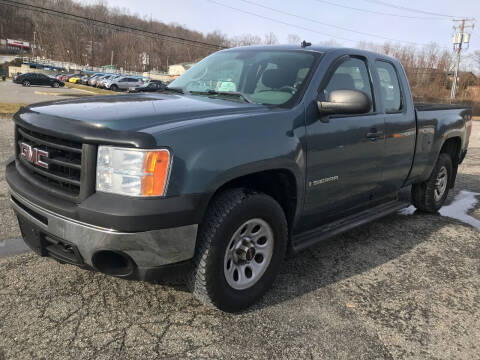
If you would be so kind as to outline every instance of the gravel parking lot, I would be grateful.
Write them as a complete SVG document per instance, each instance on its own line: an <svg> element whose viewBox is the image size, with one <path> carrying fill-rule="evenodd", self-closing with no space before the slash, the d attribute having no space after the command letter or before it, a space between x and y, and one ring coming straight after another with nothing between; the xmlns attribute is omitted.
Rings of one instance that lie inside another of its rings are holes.
<svg viewBox="0 0 480 360"><path fill-rule="evenodd" d="M480 358L480 185L480 122L475 123L468 156L460 168L456 187L449 197L449 204L440 215L417 214L407 210L345 233L286 260L274 287L258 305L243 314L226 314L204 306L192 298L180 280L154 284L122 280L82 270L34 255L30 252L0 258L0 359L46 358L50 359L83 358L108 359L207 358L305 358L320 359L343 358L368 359L378 358L467 359ZM0 119L0 254L7 255L23 251L18 228L8 204L7 188L4 179L4 163L11 153L13 125L10 119Z"/></svg>

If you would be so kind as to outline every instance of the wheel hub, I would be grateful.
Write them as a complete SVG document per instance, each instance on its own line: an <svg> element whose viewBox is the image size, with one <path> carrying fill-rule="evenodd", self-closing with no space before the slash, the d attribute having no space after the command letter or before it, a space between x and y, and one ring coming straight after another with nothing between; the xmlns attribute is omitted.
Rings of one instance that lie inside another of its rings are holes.
<svg viewBox="0 0 480 360"><path fill-rule="evenodd" d="M247 237L240 241L239 242L236 248L235 255L236 255L235 259L237 264L242 263L248 263L252 261L255 256L256 252L255 246L252 242L250 238Z"/></svg>

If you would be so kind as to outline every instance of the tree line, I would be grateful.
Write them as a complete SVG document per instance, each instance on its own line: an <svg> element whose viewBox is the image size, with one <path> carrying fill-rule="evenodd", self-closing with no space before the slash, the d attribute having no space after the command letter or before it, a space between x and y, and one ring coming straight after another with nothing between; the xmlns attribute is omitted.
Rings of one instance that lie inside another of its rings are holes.
<svg viewBox="0 0 480 360"><path fill-rule="evenodd" d="M246 34L229 38L219 31L204 34L176 24L166 24L158 21L129 14L124 10L108 7L103 3L79 3L72 0L21 0L30 4L68 13L75 14L76 18L54 15L0 4L0 38L8 38L28 41L36 44L33 55L63 61L67 61L83 65L98 66L111 64L118 68L133 71L146 71L150 70L167 71L170 64L196 61L223 47L228 47L280 43L274 32L263 35ZM453 53L434 44L420 48L388 43L380 45L361 41L357 47L383 53L398 58L404 67L416 98L448 98L452 81ZM115 27L98 24L78 17L84 17L147 31L195 41L194 43L119 29ZM469 98L468 89L478 81L473 75L463 71L460 76L459 89L459 97ZM286 40L292 44L300 44L302 39L297 34L289 34ZM480 51L471 56L471 63L476 63L480 71ZM323 45L340 45L334 41L326 41ZM148 54L148 64L144 63L142 54Z"/></svg>

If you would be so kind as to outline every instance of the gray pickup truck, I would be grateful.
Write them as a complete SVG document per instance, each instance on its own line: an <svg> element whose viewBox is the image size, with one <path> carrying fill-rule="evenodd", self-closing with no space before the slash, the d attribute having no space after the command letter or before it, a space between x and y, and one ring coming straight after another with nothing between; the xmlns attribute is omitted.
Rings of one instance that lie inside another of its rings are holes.
<svg viewBox="0 0 480 360"><path fill-rule="evenodd" d="M108 96L40 103L23 108L15 115L15 158L6 166L6 177L11 193L11 203L17 215L24 240L36 253L67 263L128 279L154 280L169 273L184 273L195 297L224 311L239 311L256 302L271 285L287 253L294 253L329 237L396 211L413 203L420 211L435 212L441 207L454 184L458 166L465 157L472 127L471 109L453 105L414 105L404 70L396 59L370 52L343 48L324 48L304 44L300 46L243 47L224 50L205 58L176 80L163 93Z"/></svg>

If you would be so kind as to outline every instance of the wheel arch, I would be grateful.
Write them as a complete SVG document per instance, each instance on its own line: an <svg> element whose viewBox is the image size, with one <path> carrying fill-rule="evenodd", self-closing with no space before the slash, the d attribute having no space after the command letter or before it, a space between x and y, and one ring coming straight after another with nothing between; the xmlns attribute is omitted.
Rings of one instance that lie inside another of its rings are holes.
<svg viewBox="0 0 480 360"><path fill-rule="evenodd" d="M452 173L450 179L450 188L453 188L456 178L458 170L458 166L460 162L460 154L462 145L461 138L458 136L447 138L440 149L439 157L443 153L447 154L451 157L452 163Z"/></svg>
<svg viewBox="0 0 480 360"><path fill-rule="evenodd" d="M230 179L219 186L210 196L205 205L204 217L206 211L213 201L218 195L226 190L236 188L243 188L264 193L275 199L281 206L285 214L290 234L299 211L299 206L301 202L300 195L298 191L300 184L298 179L290 169L282 168L276 168L246 174Z"/></svg>

